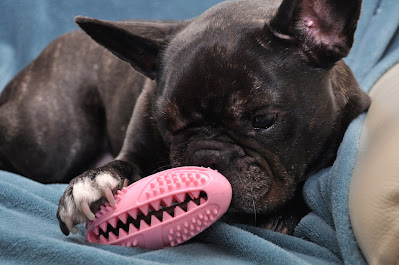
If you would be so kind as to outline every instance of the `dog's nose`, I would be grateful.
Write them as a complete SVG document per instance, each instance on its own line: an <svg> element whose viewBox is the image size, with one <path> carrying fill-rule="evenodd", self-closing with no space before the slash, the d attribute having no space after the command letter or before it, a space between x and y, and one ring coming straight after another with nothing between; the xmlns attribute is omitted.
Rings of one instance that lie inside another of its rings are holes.
<svg viewBox="0 0 399 265"><path fill-rule="evenodd" d="M195 152L192 156L192 161L193 165L198 166L211 167L209 168L215 169L219 171L223 171L225 169L229 166L229 162L231 158L231 154L229 152L209 149L204 149L206 150L199 150Z"/></svg>

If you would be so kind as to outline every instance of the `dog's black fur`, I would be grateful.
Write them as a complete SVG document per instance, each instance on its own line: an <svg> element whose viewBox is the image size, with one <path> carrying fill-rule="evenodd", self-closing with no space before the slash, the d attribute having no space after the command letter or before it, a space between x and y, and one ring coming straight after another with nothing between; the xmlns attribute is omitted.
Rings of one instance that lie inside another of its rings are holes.
<svg viewBox="0 0 399 265"><path fill-rule="evenodd" d="M258 225L284 232L291 232L299 219L306 211L302 204L299 187L308 176L332 164L346 128L353 119L368 108L371 99L360 90L350 70L342 60L350 50L360 11L361 0L289 0L279 1L252 1L225 2L214 7L192 20L177 22L111 22L82 17L74 19L84 31L77 31L60 37L47 47L40 56L15 77L4 90L0 99L0 167L44 183L71 182L61 199L57 215L63 232L75 231L74 225L93 217L89 212L82 210L82 203L88 203L93 212L104 199L104 190L110 189L114 192L122 187L125 179L133 181L165 168L189 165L198 165L215 168L228 178L233 188L232 207L246 215L257 214ZM115 159L101 167L92 169L100 157L109 152ZM101 46L113 52L120 60Z"/></svg>

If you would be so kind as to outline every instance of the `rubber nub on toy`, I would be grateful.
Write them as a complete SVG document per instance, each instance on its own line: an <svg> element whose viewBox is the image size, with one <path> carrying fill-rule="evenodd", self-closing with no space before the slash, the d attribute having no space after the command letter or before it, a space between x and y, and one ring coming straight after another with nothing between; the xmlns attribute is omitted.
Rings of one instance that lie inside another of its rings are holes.
<svg viewBox="0 0 399 265"><path fill-rule="evenodd" d="M199 167L181 167L163 171L142 179L119 191L115 195L116 206L112 207L107 203L101 207L93 221L86 224L85 238L88 242L95 243L138 247L142 248L157 249L178 245L190 239L201 232L219 219L227 210L231 202L232 192L231 186L227 179L215 170Z"/></svg>

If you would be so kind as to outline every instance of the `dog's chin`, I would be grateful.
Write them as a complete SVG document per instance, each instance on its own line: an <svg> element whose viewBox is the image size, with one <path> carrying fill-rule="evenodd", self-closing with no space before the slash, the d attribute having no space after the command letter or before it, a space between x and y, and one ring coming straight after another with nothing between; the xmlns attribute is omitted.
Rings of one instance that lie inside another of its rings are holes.
<svg viewBox="0 0 399 265"><path fill-rule="evenodd" d="M233 165L221 172L229 181L232 187L233 193L231 207L241 212L250 213L258 212L259 207L261 203L268 195L272 182L272 177L263 169L255 163L247 163L246 159L241 159L234 161Z"/></svg>
<svg viewBox="0 0 399 265"><path fill-rule="evenodd" d="M294 183L286 183L283 188L279 184L280 180L276 180L276 177L269 174L256 165L250 164L243 168L237 167L233 169L222 173L228 178L232 186L233 193L232 200L230 207L241 213L250 214L269 214L271 213L280 207L290 199L294 193L295 189Z"/></svg>

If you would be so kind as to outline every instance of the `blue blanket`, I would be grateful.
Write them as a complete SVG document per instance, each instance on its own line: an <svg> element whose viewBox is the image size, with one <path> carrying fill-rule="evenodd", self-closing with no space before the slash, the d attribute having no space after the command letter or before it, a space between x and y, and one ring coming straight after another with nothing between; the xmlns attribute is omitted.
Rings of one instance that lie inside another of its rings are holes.
<svg viewBox="0 0 399 265"><path fill-rule="evenodd" d="M348 194L351 175L356 155L364 114L352 122L346 133L333 166L314 175L305 183L304 196L312 212L301 220L293 237L249 226L239 225L230 225L218 222L189 242L177 247L154 251L123 247L98 245L85 243L82 225L78 234L66 237L60 232L55 216L58 201L66 185L44 185L10 173L0 172L0 264L181 264L274 264L366 264L358 247L350 225L348 209ZM84 0L53 1L49 0L23 1L4 0L0 2L0 88L4 86L18 71L36 56L52 39L61 34L77 28L72 21L73 16L79 14L106 19L144 18L149 19L180 19L195 16L219 1L215 0L204 0L200 1L174 0L163 1L159 0L123 0L119 1L97 0ZM395 63L399 62L399 1L387 0L364 0L360 24L356 34L354 48L346 61L350 65L364 90L368 91L380 76Z"/></svg>

